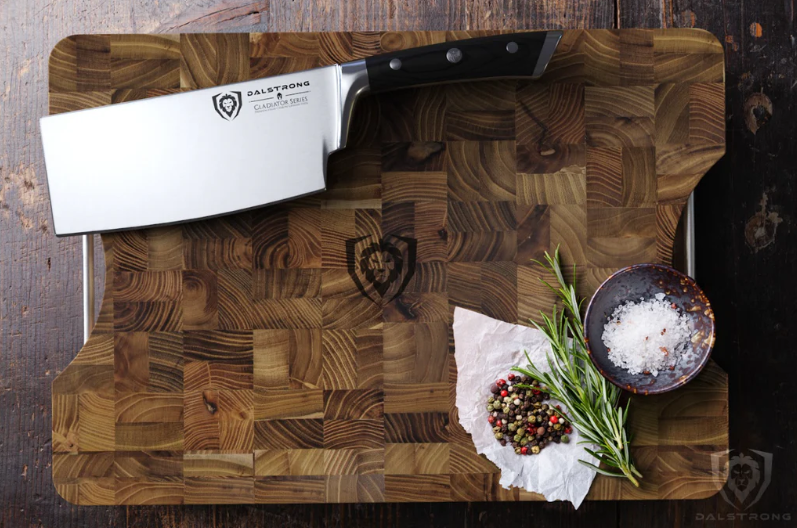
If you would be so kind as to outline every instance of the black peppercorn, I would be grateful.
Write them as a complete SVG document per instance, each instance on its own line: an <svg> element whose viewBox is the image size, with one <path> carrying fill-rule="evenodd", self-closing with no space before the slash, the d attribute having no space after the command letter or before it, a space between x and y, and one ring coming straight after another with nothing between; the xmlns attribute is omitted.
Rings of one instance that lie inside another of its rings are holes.
<svg viewBox="0 0 797 528"><path fill-rule="evenodd" d="M502 425L492 427L496 440L503 446L511 446L517 455L531 455L540 453L543 447L551 443L566 443L570 439L562 435L569 426L562 413L553 414L553 406L542 403L549 398L549 393L545 391L546 387L526 376L513 375L507 377L512 383L495 383L490 386L491 395L488 401L488 417L491 424L500 423ZM521 384L531 385L535 389L527 389L517 386Z"/></svg>

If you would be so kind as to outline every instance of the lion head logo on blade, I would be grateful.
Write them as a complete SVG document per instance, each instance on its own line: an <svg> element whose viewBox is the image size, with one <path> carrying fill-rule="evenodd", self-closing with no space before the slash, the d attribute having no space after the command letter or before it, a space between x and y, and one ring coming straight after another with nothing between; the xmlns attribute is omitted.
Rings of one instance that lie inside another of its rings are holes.
<svg viewBox="0 0 797 528"><path fill-rule="evenodd" d="M218 93L212 98L215 111L224 119L228 121L231 121L239 115L242 104L242 97L241 92L236 91Z"/></svg>
<svg viewBox="0 0 797 528"><path fill-rule="evenodd" d="M402 293L414 275L416 254L416 239L394 235L389 235L382 238L366 236L346 240L347 258L347 266L352 279L363 296L367 297L377 304L389 302Z"/></svg>

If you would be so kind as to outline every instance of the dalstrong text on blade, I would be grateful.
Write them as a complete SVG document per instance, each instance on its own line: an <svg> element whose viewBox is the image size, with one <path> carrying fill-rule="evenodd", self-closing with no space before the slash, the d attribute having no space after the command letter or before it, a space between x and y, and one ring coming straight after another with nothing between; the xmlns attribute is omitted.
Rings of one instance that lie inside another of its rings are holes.
<svg viewBox="0 0 797 528"><path fill-rule="evenodd" d="M246 92L248 97L259 95L274 93L276 91L281 91L298 88L310 86L310 81L304 81L302 82L292 83L274 86L261 89L257 89Z"/></svg>

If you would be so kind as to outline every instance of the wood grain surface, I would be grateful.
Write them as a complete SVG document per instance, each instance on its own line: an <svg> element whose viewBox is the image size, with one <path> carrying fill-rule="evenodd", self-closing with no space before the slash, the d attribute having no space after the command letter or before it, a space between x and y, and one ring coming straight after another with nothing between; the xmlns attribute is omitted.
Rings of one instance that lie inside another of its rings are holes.
<svg viewBox="0 0 797 528"><path fill-rule="evenodd" d="M719 494L703 500L657 501L587 501L576 511L568 503L510 502L452 503L184 506L74 506L58 496L52 483L51 382L73 359L82 342L80 239L53 237L37 118L48 113L47 69L50 49L64 36L79 33L121 33L335 31L514 29L543 28L705 27L720 39L726 54L726 154L705 176L696 189L697 279L713 302L719 338L712 357L729 374L730 448L738 452L756 449L774 454L770 488L745 513L792 513L797 455L790 449L797 412L797 397L789 389L796 363L791 346L797 336L789 314L797 312L797 285L792 270L797 253L797 230L792 228L796 214L793 182L797 176L792 154L797 148L793 127L797 114L792 39L796 11L789 3L694 0L555 0L515 3L486 0L432 0L397 2L369 0L226 1L222 4L203 1L91 0L53 2L42 0L8 0L0 4L0 81L0 186L0 281L4 287L0 308L0 526L92 527L285 526L383 527L392 526L500 526L526 519L538 526L586 527L761 526L749 516L728 518L740 512ZM102 269L102 249L97 239L97 262ZM104 277L98 274L96 289L102 293ZM761 412L760 400L769 401L768 412ZM751 389L750 380L765 380Z"/></svg>
<svg viewBox="0 0 797 528"><path fill-rule="evenodd" d="M578 264L581 293L586 296L617 267L643 261L670 262L675 229L687 196L704 172L724 153L723 49L712 35L698 30L624 31L567 31L541 83L502 81L411 90L366 98L356 112L349 149L332 156L326 193L276 206L204 222L103 236L106 294L90 341L53 383L53 478L59 494L74 504L159 504L541 500L538 495L498 487L498 469L477 454L453 407L456 374L450 325L453 306L467 307L498 319L526 325L554 301L539 283L540 271L531 261L558 244L567 264ZM51 114L305 69L414 45L483 35L470 32L138 35L78 35L59 42L50 58ZM646 477L640 489L599 476L589 499L702 498L713 494L722 483L712 478L710 454L728 446L727 376L713 362L695 382L669 395L636 399L631 422L638 465ZM405 260L406 286L385 297L359 285L349 269L362 241L392 244Z"/></svg>

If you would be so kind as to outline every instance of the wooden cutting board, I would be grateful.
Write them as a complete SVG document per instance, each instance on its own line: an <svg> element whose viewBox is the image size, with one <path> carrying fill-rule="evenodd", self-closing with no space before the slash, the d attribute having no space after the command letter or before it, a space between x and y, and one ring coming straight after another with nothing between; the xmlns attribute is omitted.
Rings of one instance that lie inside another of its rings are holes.
<svg viewBox="0 0 797 528"><path fill-rule="evenodd" d="M540 269L530 261L560 244L566 263L577 263L582 295L587 295L616 268L641 261L670 262L675 229L689 192L725 150L723 47L707 32L696 30L567 31L541 83L501 81L413 89L364 99L357 110L349 148L331 158L328 192L290 203L204 222L103 236L107 279L102 308L90 340L53 383L53 479L60 495L77 504L251 503L542 500L541 496L518 489L501 489L497 467L479 455L458 422L455 401L456 370L451 322L455 305L503 320L523 324L552 308L553 298L539 283ZM58 113L295 71L408 47L483 35L488 32L133 35L77 35L59 42L50 58L50 112ZM638 490L621 480L598 476L588 496L590 500L702 498L716 493L723 481L712 478L711 454L728 448L727 376L713 361L694 382L668 395L634 398L630 421L637 465L645 476Z"/></svg>

